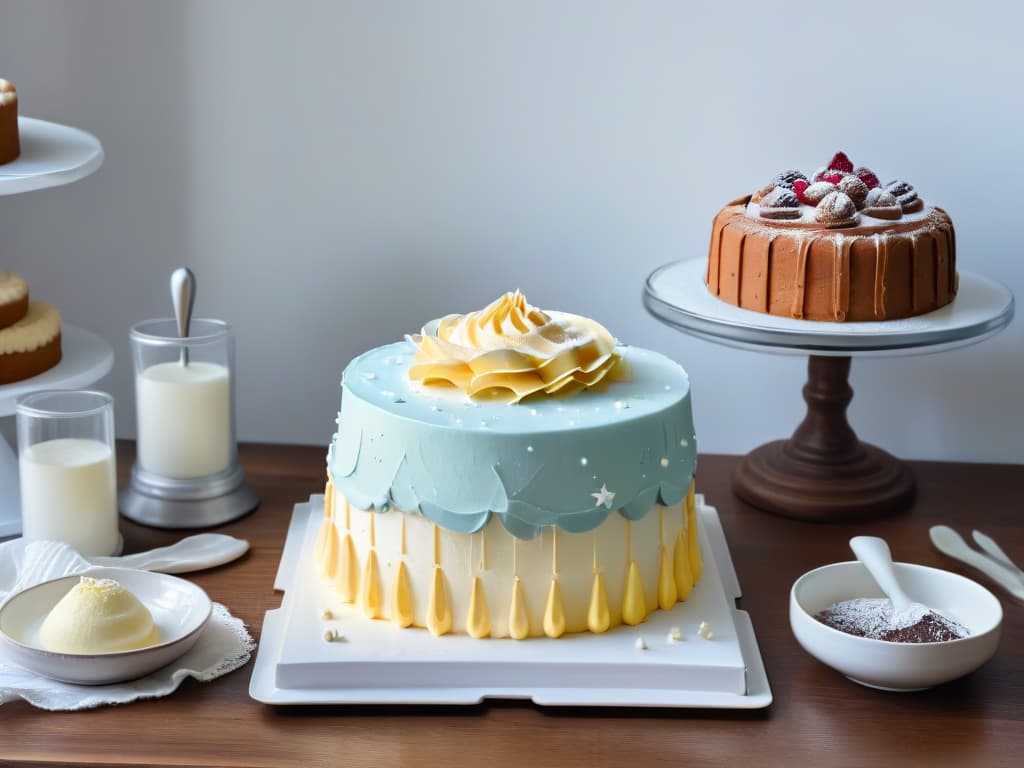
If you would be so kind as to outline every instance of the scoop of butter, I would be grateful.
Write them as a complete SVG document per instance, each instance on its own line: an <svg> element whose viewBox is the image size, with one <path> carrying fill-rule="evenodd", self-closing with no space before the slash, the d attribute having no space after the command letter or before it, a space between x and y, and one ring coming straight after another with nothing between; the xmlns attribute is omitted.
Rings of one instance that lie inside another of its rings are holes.
<svg viewBox="0 0 1024 768"><path fill-rule="evenodd" d="M42 648L59 653L92 654L132 650L152 646L160 641L150 612L136 596L113 579L96 579L84 577L54 606L41 625L39 636Z"/></svg>

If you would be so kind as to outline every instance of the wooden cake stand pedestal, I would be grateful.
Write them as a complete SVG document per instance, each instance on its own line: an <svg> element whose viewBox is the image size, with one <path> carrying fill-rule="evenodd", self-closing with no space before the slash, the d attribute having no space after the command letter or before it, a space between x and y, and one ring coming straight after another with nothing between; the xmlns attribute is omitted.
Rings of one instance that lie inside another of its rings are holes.
<svg viewBox="0 0 1024 768"><path fill-rule="evenodd" d="M809 355L808 378L803 390L808 412L789 440L774 441L753 450L743 459L734 476L733 491L754 507L783 516L814 521L843 521L875 518L897 513L909 507L914 497L914 477L901 461L879 448L859 441L845 414L853 395L848 378L853 357L894 356L934 353L979 342L1006 328L1014 315L1014 298L1008 287L971 273L960 272L958 297L952 304L923 316L887 322L834 323L805 321L762 314L732 306L709 293L704 282L705 259L697 259L664 265L648 276L643 299L649 312L664 323L704 340L749 350L772 353Z"/></svg>

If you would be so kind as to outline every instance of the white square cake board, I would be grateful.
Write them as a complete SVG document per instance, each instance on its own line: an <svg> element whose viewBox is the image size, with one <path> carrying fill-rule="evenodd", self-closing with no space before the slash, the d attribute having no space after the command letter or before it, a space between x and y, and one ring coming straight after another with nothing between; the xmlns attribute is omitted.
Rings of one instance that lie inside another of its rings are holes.
<svg viewBox="0 0 1024 768"><path fill-rule="evenodd" d="M251 697L272 704L477 704L486 698L528 699L540 705L757 709L767 707L773 699L748 613L734 607L740 590L716 510L696 496L704 573L688 600L667 611L655 611L639 627L619 626L602 634L578 633L555 639L546 638L477 640L463 635L433 636L425 630L394 628L388 621L368 620L353 606L343 606L329 623L321 617L329 586L322 583L313 569L312 551L323 516L323 495L295 506L274 586L285 594L280 608L267 611L250 685ZM701 621L709 622L714 636L708 641L696 635ZM345 640L326 643L323 632L330 627L337 628ZM673 626L682 629L683 641L672 644L666 640ZM643 637L648 649L636 648L637 637Z"/></svg>

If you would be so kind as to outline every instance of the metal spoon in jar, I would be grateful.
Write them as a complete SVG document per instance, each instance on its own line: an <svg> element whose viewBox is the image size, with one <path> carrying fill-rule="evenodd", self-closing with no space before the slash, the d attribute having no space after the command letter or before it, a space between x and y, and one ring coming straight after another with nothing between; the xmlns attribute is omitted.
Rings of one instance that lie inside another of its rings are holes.
<svg viewBox="0 0 1024 768"><path fill-rule="evenodd" d="M189 336L189 328L194 305L196 284L194 273L186 267L181 267L173 271L170 280L170 285L173 308L179 336L184 339ZM189 350L186 344L181 346L180 361L183 366L187 366L189 362Z"/></svg>

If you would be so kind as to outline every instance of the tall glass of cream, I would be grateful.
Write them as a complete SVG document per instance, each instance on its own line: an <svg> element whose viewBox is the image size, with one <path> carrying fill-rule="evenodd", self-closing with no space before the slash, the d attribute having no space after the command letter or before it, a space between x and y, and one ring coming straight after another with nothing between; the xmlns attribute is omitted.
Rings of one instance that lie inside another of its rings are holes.
<svg viewBox="0 0 1024 768"><path fill-rule="evenodd" d="M114 443L113 398L107 393L95 391L52 390L32 393L19 399L16 405L23 536L28 539L61 541L70 545L86 556L109 556L117 553L120 548Z"/></svg>
<svg viewBox="0 0 1024 768"><path fill-rule="evenodd" d="M222 475L236 467L236 448L233 410L234 370L234 348L231 327L221 320L192 319L189 337L178 337L175 320L159 319L137 323L130 331L135 370L138 469L151 476L176 480L194 480Z"/></svg>

